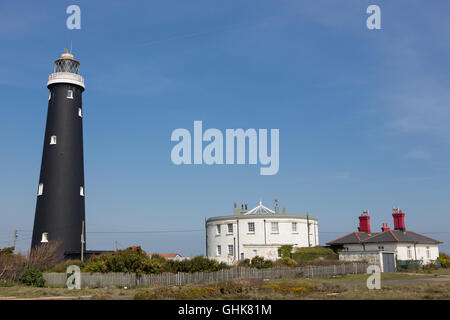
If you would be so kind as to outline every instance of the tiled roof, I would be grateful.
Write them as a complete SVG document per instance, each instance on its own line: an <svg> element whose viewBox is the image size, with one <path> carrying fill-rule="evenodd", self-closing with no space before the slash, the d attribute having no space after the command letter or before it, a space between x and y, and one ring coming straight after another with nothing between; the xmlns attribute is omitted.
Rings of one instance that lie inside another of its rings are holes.
<svg viewBox="0 0 450 320"><path fill-rule="evenodd" d="M356 232L350 233L344 236L331 241L326 244L331 245L351 244L364 243L386 243L399 242L414 243L433 244L437 244L442 243L442 241L420 234L416 232L407 230L408 231L394 230L387 230L387 231L369 234L361 232Z"/></svg>
<svg viewBox="0 0 450 320"><path fill-rule="evenodd" d="M337 245L342 244L361 243L361 241L365 240L366 239L372 235L378 234L379 233L374 233L370 235L366 233L362 232L353 232L348 234L327 243L328 244L333 244Z"/></svg>
<svg viewBox="0 0 450 320"><path fill-rule="evenodd" d="M367 238L363 243L370 243L393 242L401 242L414 243L433 244L442 243L442 241L437 240L421 234L409 230L405 231L397 230L389 230L374 236Z"/></svg>

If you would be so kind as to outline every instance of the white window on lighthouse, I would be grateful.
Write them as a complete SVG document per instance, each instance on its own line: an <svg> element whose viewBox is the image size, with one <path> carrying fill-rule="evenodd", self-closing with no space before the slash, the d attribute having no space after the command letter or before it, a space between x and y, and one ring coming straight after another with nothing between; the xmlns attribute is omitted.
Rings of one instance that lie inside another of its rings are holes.
<svg viewBox="0 0 450 320"><path fill-rule="evenodd" d="M43 193L43 187L44 187L43 183L39 183L38 188L38 196L42 195Z"/></svg>
<svg viewBox="0 0 450 320"><path fill-rule="evenodd" d="M80 196L85 196L84 189L84 187L82 186L80 186Z"/></svg>
<svg viewBox="0 0 450 320"><path fill-rule="evenodd" d="M68 90L67 93L67 98L69 99L73 99L73 90Z"/></svg>
<svg viewBox="0 0 450 320"><path fill-rule="evenodd" d="M57 143L57 137L58 136L55 135L51 136L50 141L50 145L56 145Z"/></svg>
<svg viewBox="0 0 450 320"><path fill-rule="evenodd" d="M219 235L221 234L221 227L222 226L218 225L216 227L216 234Z"/></svg>
<svg viewBox="0 0 450 320"><path fill-rule="evenodd" d="M81 119L82 115L82 109L80 108L78 108L78 115Z"/></svg>
<svg viewBox="0 0 450 320"><path fill-rule="evenodd" d="M43 232L42 234L41 243L48 243L48 232Z"/></svg>

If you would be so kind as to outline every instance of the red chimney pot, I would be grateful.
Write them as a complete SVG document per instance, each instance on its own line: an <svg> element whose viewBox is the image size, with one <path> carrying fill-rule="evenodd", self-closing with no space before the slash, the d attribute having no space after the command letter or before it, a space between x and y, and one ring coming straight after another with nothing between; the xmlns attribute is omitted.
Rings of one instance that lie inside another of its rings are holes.
<svg viewBox="0 0 450 320"><path fill-rule="evenodd" d="M402 209L394 208L393 207L393 211L392 215L394 220L394 229L396 230L400 230L404 231L406 229L405 226L405 213L400 210Z"/></svg>
<svg viewBox="0 0 450 320"><path fill-rule="evenodd" d="M368 211L363 211L363 214L359 216L359 224L358 231L370 234L371 233L370 228L370 217L368 213Z"/></svg>

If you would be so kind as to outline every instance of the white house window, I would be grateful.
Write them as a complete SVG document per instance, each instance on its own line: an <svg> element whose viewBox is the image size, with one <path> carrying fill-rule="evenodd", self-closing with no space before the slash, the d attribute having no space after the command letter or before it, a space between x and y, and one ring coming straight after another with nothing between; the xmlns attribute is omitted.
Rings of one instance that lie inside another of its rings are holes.
<svg viewBox="0 0 450 320"><path fill-rule="evenodd" d="M272 221L271 226L272 233L278 233L279 231L279 227L278 222L273 222Z"/></svg>
<svg viewBox="0 0 450 320"><path fill-rule="evenodd" d="M244 260L244 253L242 251L241 256L241 260Z"/></svg>
<svg viewBox="0 0 450 320"><path fill-rule="evenodd" d="M233 233L233 224L229 224L227 225L228 229L228 233Z"/></svg>
<svg viewBox="0 0 450 320"><path fill-rule="evenodd" d="M85 196L84 189L84 187L82 186L80 186L80 196Z"/></svg>
<svg viewBox="0 0 450 320"><path fill-rule="evenodd" d="M276 250L278 251L278 258L281 258L282 256L281 251L280 250Z"/></svg>
<svg viewBox="0 0 450 320"><path fill-rule="evenodd" d="M413 258L412 257L411 247L409 245L407 248L407 258L409 259Z"/></svg>
<svg viewBox="0 0 450 320"><path fill-rule="evenodd" d="M380 251L384 250L384 246L378 246L378 250L382 250Z"/></svg>
<svg viewBox="0 0 450 320"><path fill-rule="evenodd" d="M82 115L82 109L80 108L78 108L78 115L81 119Z"/></svg>
<svg viewBox="0 0 450 320"><path fill-rule="evenodd" d="M249 222L248 225L248 232L253 233L255 232L255 223L253 222Z"/></svg>
<svg viewBox="0 0 450 320"><path fill-rule="evenodd" d="M216 234L219 235L221 234L221 227L222 226L218 225L216 227Z"/></svg>
<svg viewBox="0 0 450 320"><path fill-rule="evenodd" d="M43 183L39 183L38 188L38 196L42 195L43 193L43 187L44 187Z"/></svg>
<svg viewBox="0 0 450 320"><path fill-rule="evenodd" d="M221 254L221 247L219 244L217 247L217 256L220 256Z"/></svg>
<svg viewBox="0 0 450 320"><path fill-rule="evenodd" d="M50 141L50 145L56 145L57 143L57 137L58 136L55 135L51 136Z"/></svg>
<svg viewBox="0 0 450 320"><path fill-rule="evenodd" d="M257 249L253 250L253 257L256 257L257 255L257 250L255 250Z"/></svg>
<svg viewBox="0 0 450 320"><path fill-rule="evenodd" d="M233 245L228 245L228 253L229 255L233 255L234 251Z"/></svg>
<svg viewBox="0 0 450 320"><path fill-rule="evenodd" d="M427 246L426 249L426 253L427 259L430 259L431 258L430 247Z"/></svg>
<svg viewBox="0 0 450 320"><path fill-rule="evenodd" d="M297 232L297 222L292 222L292 232Z"/></svg>
<svg viewBox="0 0 450 320"><path fill-rule="evenodd" d="M73 90L68 90L67 93L67 98L69 99L73 99Z"/></svg>

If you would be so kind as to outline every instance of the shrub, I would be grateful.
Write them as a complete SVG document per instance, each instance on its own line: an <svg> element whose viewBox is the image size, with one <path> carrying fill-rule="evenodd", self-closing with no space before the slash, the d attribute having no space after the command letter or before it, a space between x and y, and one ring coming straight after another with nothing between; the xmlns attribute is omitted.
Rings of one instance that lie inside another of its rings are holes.
<svg viewBox="0 0 450 320"><path fill-rule="evenodd" d="M26 264L26 257L20 254L14 254L12 255L0 255L0 281L17 281L20 276L25 268Z"/></svg>
<svg viewBox="0 0 450 320"><path fill-rule="evenodd" d="M51 242L42 244L35 247L31 249L27 257L26 266L27 269L37 268L40 272L48 269L52 267L60 261L62 261L63 257L62 253L59 250L62 241L53 241Z"/></svg>
<svg viewBox="0 0 450 320"><path fill-rule="evenodd" d="M293 259L288 257L284 257L282 258L277 260L276 263L278 265L292 267L297 266L297 262Z"/></svg>
<svg viewBox="0 0 450 320"><path fill-rule="evenodd" d="M290 258L292 257L292 253L293 247L292 245L283 245L285 246L281 246L278 250L282 258Z"/></svg>
<svg viewBox="0 0 450 320"><path fill-rule="evenodd" d="M438 258L437 259L438 263L444 268L450 268L450 256L444 253L440 253Z"/></svg>
<svg viewBox="0 0 450 320"><path fill-rule="evenodd" d="M293 284L295 283L282 283L278 284L270 284L264 285L259 289L264 291L267 290L277 292L285 293L298 294L302 294L315 289L315 286L311 284L301 283Z"/></svg>
<svg viewBox="0 0 450 320"><path fill-rule="evenodd" d="M163 265L155 259L150 259L144 251L139 247L131 247L124 250L119 250L112 253L104 253L98 256L92 256L86 263L82 270L85 272L99 272L103 273L108 272L117 272L141 274L146 273L159 273L163 271Z"/></svg>
<svg viewBox="0 0 450 320"><path fill-rule="evenodd" d="M1 249L0 250L0 256L6 256L10 257L14 255L15 246L14 248L14 246L12 247L8 247Z"/></svg>
<svg viewBox="0 0 450 320"><path fill-rule="evenodd" d="M265 258L259 256L255 256L251 261L251 267L252 267L259 269L266 268L271 268L273 265L272 261L268 260L263 259Z"/></svg>
<svg viewBox="0 0 450 320"><path fill-rule="evenodd" d="M293 254L292 253L292 258L298 262L306 262L314 260L319 258L326 259L332 259L337 260L338 256L333 250L325 248L321 246L316 246L314 247L309 247L297 248Z"/></svg>
<svg viewBox="0 0 450 320"><path fill-rule="evenodd" d="M343 286L341 286L343 285L324 282L325 283L320 283L316 284L315 289L315 290L319 292L332 293L340 293L346 290L345 289Z"/></svg>
<svg viewBox="0 0 450 320"><path fill-rule="evenodd" d="M44 271L46 272L50 272L61 273L66 272L68 266L69 267L71 265L76 265L80 267L80 269L83 269L85 262L83 262L80 260L65 260L67 261L63 261L53 266L46 270Z"/></svg>
<svg viewBox="0 0 450 320"><path fill-rule="evenodd" d="M45 283L45 279L43 277L42 272L36 267L34 267L30 269L26 269L19 279L20 284L21 283L29 286L44 287Z"/></svg>
<svg viewBox="0 0 450 320"><path fill-rule="evenodd" d="M250 259L246 258L246 259L239 261L238 265L242 267L249 267L251 266L251 262Z"/></svg>
<svg viewBox="0 0 450 320"><path fill-rule="evenodd" d="M437 264L435 263L429 263L422 266L423 270L435 270L439 268Z"/></svg>
<svg viewBox="0 0 450 320"><path fill-rule="evenodd" d="M25 270L35 268L39 271L43 271L55 265L56 263L61 257L58 252L58 249L60 245L60 241L55 241L43 244L31 249L27 255L19 254L14 254L14 247L5 248L0 250L0 281L12 281L14 282L19 281Z"/></svg>
<svg viewBox="0 0 450 320"><path fill-rule="evenodd" d="M217 271L223 269L228 269L231 267L224 263L220 263L215 260L211 259L202 256L198 256L193 258L179 261L173 260L167 260L166 267L165 271L170 272L186 272L190 273L197 272L210 272Z"/></svg>

